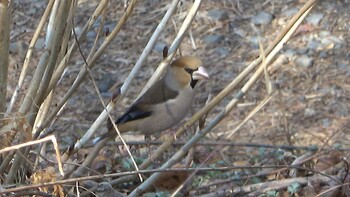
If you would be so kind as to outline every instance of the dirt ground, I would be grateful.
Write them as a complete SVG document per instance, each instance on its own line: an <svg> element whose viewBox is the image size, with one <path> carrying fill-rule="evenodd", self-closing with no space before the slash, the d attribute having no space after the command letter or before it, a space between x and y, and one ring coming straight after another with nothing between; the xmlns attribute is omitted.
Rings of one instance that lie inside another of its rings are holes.
<svg viewBox="0 0 350 197"><path fill-rule="evenodd" d="M264 144L271 145L317 146L350 148L349 126L343 127L350 121L350 11L350 1L346 0L319 1L297 32L285 46L276 59L284 59L282 63L274 62L275 69L270 72L273 88L279 92L232 137L228 139L224 137L234 129L267 95L265 80L261 78L232 112L207 136L207 140L237 143ZM255 25L260 34L263 46L267 47L291 18L306 1L302 0L290 0L286 1L272 0L236 1L218 0L204 1L187 35L180 46L182 54L198 56L202 60L211 77L210 81L201 84L193 112L203 107L209 94L215 96L259 55L258 35L251 24ZM91 71L106 102L119 84L125 80L142 52L153 32L172 1L152 1L139 1L132 15L103 56ZM93 87L91 80L86 80L68 102L56 121L52 126L61 144L65 145L73 143L84 133L103 110L102 106ZM9 89L9 96L14 89L28 45L47 1L15 2L13 33L11 33L11 49ZM159 38L157 44L127 94L113 114L120 115L137 96L162 59L162 50L164 45L170 46L191 4L190 1L181 1L180 7ZM291 151L292 156L285 156L289 151L283 151L284 157L280 160L263 160L261 154L262 148L242 147L229 147L220 152L221 157L212 163L223 160L232 164L273 164L290 163L290 159L298 156L297 152ZM75 78L83 62L80 54L76 53L61 81L56 93L55 103L60 99ZM79 1L75 20L76 30L81 29L99 1ZM113 29L124 10L122 1L112 1L109 6L105 28ZM235 95L238 89L207 115L207 122L211 121ZM90 31L81 46L87 54L93 43L96 32ZM30 65L30 69L34 70L44 42L43 38L37 43L35 57ZM348 160L348 152L341 152L341 156ZM98 24L93 28L97 32ZM30 76L25 82L30 83ZM192 130L186 134L191 136ZM100 134L106 129L101 128Z"/></svg>

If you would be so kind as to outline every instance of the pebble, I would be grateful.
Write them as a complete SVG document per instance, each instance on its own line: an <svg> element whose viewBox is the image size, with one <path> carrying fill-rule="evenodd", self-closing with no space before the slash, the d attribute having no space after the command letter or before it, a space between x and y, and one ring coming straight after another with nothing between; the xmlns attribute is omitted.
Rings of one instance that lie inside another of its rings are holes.
<svg viewBox="0 0 350 197"><path fill-rule="evenodd" d="M214 10L209 10L208 12L208 16L214 20L219 20L219 21L228 19L229 17L229 15L227 11L226 10L216 9Z"/></svg>
<svg viewBox="0 0 350 197"><path fill-rule="evenodd" d="M307 46L307 48L311 49L316 50L319 48L321 43L320 42L320 41L312 39L309 39Z"/></svg>
<svg viewBox="0 0 350 197"><path fill-rule="evenodd" d="M336 48L340 48L344 43L344 41L334 36L327 36L329 37L325 37L321 39L321 43L323 46L323 48L327 48L329 49Z"/></svg>
<svg viewBox="0 0 350 197"><path fill-rule="evenodd" d="M166 45L168 44L162 41L157 41L153 49L157 52L162 54L163 52L164 47L168 46Z"/></svg>
<svg viewBox="0 0 350 197"><path fill-rule="evenodd" d="M204 38L203 40L205 44L210 45L217 44L224 40L224 36L222 35L209 35L205 37Z"/></svg>
<svg viewBox="0 0 350 197"><path fill-rule="evenodd" d="M223 58L223 57L227 57L230 53L231 52L227 49L223 47L219 47L215 49L214 52L216 54L220 57Z"/></svg>
<svg viewBox="0 0 350 197"><path fill-rule="evenodd" d="M250 36L252 37L247 37L247 41L248 39L249 41L252 46L252 47L257 48L259 48L259 38L256 36Z"/></svg>
<svg viewBox="0 0 350 197"><path fill-rule="evenodd" d="M345 42L344 40L333 35L332 34L331 32L327 31L322 31L316 36L312 36L303 38L308 41L308 43L306 48L311 49L316 51L319 50L325 50L329 49L338 48L345 44Z"/></svg>
<svg viewBox="0 0 350 197"><path fill-rule="evenodd" d="M236 29L235 27L234 34L239 36L243 38L247 37L246 36L246 32L242 29L238 27Z"/></svg>
<svg viewBox="0 0 350 197"><path fill-rule="evenodd" d="M329 127L331 123L330 124L330 119L329 118L326 118L322 119L322 124L324 128L328 128Z"/></svg>
<svg viewBox="0 0 350 197"><path fill-rule="evenodd" d="M95 31L90 31L88 32L87 32L86 36L89 41L91 41L95 40L95 39L97 35Z"/></svg>
<svg viewBox="0 0 350 197"><path fill-rule="evenodd" d="M306 55L302 55L300 56L295 58L294 61L294 62L297 66L302 67L308 68L313 65L313 59Z"/></svg>
<svg viewBox="0 0 350 197"><path fill-rule="evenodd" d="M283 54L290 60L294 58L296 54L296 51L291 49L287 49L289 50L286 50Z"/></svg>
<svg viewBox="0 0 350 197"><path fill-rule="evenodd" d="M35 49L43 49L45 46L45 39L43 38L39 38L36 43L35 45Z"/></svg>
<svg viewBox="0 0 350 197"><path fill-rule="evenodd" d="M307 54L309 50L308 48L304 47L302 48L300 48L297 50L298 54Z"/></svg>
<svg viewBox="0 0 350 197"><path fill-rule="evenodd" d="M104 75L101 80L98 81L98 88L101 93L108 92L109 88L111 88L111 87L116 81L116 80L113 74L109 73L108 73Z"/></svg>
<svg viewBox="0 0 350 197"><path fill-rule="evenodd" d="M76 99L74 98L70 98L67 102L67 104L71 107L76 106L78 103Z"/></svg>
<svg viewBox="0 0 350 197"><path fill-rule="evenodd" d="M9 52L14 54L15 53L19 52L18 51L17 43L13 42L11 42L9 46Z"/></svg>
<svg viewBox="0 0 350 197"><path fill-rule="evenodd" d="M306 117L310 117L315 115L316 113L316 111L315 110L310 108L306 108L304 112L304 116Z"/></svg>
<svg viewBox="0 0 350 197"><path fill-rule="evenodd" d="M338 68L345 71L345 74L348 78L350 75L350 66L346 64L342 63L338 63L337 66Z"/></svg>
<svg viewBox="0 0 350 197"><path fill-rule="evenodd" d="M291 17L295 15L298 11L298 9L296 8L292 8L288 9L283 12L283 16L287 17Z"/></svg>
<svg viewBox="0 0 350 197"><path fill-rule="evenodd" d="M264 25L269 24L272 20L272 15L266 12L259 12L258 14L252 17L251 22L256 25Z"/></svg>
<svg viewBox="0 0 350 197"><path fill-rule="evenodd" d="M319 54L319 58L327 58L328 56L326 52L325 51L321 51Z"/></svg>
<svg viewBox="0 0 350 197"><path fill-rule="evenodd" d="M306 20L309 24L316 25L314 26L318 25L323 18L325 16L321 13L312 13L314 14L310 14L306 19Z"/></svg>

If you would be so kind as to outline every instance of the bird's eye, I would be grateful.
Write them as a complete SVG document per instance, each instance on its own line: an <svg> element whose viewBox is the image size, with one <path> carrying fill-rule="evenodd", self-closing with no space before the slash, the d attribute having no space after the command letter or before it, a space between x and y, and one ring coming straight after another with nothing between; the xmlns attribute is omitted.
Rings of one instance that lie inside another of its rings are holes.
<svg viewBox="0 0 350 197"><path fill-rule="evenodd" d="M193 70L187 67L183 68L185 69L185 71L191 74L193 71Z"/></svg>

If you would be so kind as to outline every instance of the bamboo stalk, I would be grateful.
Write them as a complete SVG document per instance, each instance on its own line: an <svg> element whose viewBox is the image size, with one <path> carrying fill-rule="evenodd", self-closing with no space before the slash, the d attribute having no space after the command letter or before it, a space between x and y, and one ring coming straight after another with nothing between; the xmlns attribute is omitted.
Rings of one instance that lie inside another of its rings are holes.
<svg viewBox="0 0 350 197"><path fill-rule="evenodd" d="M0 1L0 28L1 26L0 35L0 120L3 116L3 111L4 113L6 105L7 85L7 77L9 62L9 52L10 34L11 28L10 30L11 18L11 2L13 1L8 2L7 0L5 1Z"/></svg>

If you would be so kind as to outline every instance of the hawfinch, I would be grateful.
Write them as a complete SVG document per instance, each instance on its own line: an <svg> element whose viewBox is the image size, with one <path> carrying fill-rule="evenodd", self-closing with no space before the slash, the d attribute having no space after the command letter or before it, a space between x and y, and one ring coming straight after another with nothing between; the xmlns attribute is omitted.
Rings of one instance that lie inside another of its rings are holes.
<svg viewBox="0 0 350 197"><path fill-rule="evenodd" d="M205 69L201 66L202 62L198 58L191 56L182 56L171 63L165 75L152 86L139 98L133 103L130 107L116 122L118 128L121 133L132 131L140 134L149 135L166 130L182 120L187 115L191 108L194 99L195 87L198 81L201 80L209 79L209 76ZM116 131L110 131L99 137L94 139L94 144L106 137L111 137L116 135Z"/></svg>

